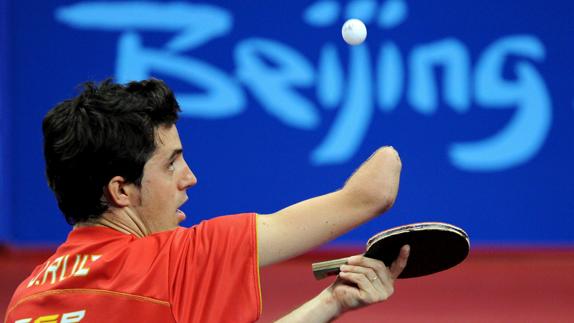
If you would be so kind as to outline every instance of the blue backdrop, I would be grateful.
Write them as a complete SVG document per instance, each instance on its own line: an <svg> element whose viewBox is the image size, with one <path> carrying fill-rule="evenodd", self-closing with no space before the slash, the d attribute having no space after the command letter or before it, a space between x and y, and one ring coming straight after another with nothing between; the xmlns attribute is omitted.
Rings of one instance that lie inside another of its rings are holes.
<svg viewBox="0 0 574 323"><path fill-rule="evenodd" d="M8 20L9 16L8 1L0 0L0 241L5 240L11 237L11 231L12 227L11 222L12 215L11 213L12 199L10 185L11 187L11 179L9 162L11 161L9 143L10 145L10 126L11 124L10 111L7 98L8 88L8 79L9 25Z"/></svg>
<svg viewBox="0 0 574 323"><path fill-rule="evenodd" d="M69 230L45 182L42 155L41 120L48 109L58 102L75 94L74 88L83 81L114 77L120 81L156 77L166 80L175 90L184 112L179 127L187 159L199 178L199 185L189 191L190 200L183 209L188 215L187 226L215 215L247 211L271 212L300 200L339 188L351 172L380 145L392 144L399 150L404 164L399 199L391 212L339 239L341 243L362 243L369 235L386 227L418 221L447 221L467 229L474 244L521 245L574 245L574 128L574 37L573 3L535 0L474 2L447 0L409 2L401 0L309 1L268 2L260 0L225 2L21 0L2 3L9 37L2 36L2 63L8 66L1 104L2 136L2 180L1 237L16 243L62 242ZM351 48L342 41L339 28L349 16L364 20L368 29L367 42Z"/></svg>

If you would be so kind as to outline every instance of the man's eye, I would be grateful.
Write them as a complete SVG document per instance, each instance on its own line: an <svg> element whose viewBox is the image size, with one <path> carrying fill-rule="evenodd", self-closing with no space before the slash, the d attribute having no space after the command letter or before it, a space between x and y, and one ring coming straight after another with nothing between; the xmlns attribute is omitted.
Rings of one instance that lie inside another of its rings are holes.
<svg viewBox="0 0 574 323"><path fill-rule="evenodd" d="M175 170L175 164L174 166L175 161L173 161L169 164L168 169L168 170L173 171Z"/></svg>

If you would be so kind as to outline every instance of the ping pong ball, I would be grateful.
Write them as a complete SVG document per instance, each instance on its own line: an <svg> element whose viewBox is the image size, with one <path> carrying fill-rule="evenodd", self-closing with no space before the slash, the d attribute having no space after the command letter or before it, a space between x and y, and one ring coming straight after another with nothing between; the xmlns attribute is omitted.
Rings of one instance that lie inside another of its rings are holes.
<svg viewBox="0 0 574 323"><path fill-rule="evenodd" d="M342 36L346 43L353 46L361 44L366 39L367 35L367 30L365 24L361 20L357 19L349 19L343 24L341 32L342 32Z"/></svg>

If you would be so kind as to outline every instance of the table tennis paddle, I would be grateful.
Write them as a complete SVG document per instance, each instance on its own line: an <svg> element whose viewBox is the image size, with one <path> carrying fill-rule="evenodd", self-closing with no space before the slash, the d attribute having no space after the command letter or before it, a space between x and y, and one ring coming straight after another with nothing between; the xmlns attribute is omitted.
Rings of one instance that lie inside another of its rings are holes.
<svg viewBox="0 0 574 323"><path fill-rule="evenodd" d="M422 222L397 227L385 230L371 237L367 242L365 256L383 261L388 267L396 259L402 246L408 244L410 248L410 254L405 268L398 278L410 278L433 274L450 268L462 262L468 255L470 248L469 237L463 229L450 224L438 222ZM338 274L340 266L346 263L347 258L341 258L312 264L312 269L316 279L322 279L328 276Z"/></svg>

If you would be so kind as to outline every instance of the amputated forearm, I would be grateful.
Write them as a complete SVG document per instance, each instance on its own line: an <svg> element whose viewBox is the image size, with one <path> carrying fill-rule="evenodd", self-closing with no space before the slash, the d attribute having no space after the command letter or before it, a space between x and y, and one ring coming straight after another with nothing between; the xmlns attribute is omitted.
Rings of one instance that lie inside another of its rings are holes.
<svg viewBox="0 0 574 323"><path fill-rule="evenodd" d="M271 215L264 215L258 216L258 232L260 263L262 266L280 261L295 256L335 238L343 234L389 209L394 203L398 189L401 167L400 159L394 149L387 147L379 150L356 171L341 190L294 204Z"/></svg>

